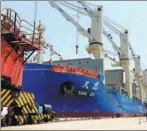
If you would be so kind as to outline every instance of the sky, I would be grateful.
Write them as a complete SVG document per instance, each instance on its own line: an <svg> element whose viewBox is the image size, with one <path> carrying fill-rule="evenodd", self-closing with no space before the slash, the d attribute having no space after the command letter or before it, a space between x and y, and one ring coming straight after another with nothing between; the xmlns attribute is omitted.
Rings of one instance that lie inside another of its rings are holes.
<svg viewBox="0 0 147 131"><path fill-rule="evenodd" d="M104 15L117 23L127 29L128 29L129 33L129 40L132 45L134 50L135 50L135 53L141 56L141 60L143 67L143 68L147 67L147 60L146 62L147 54L147 19L147 1L91 1L89 2L94 4L101 5L102 5L104 9ZM53 8L49 5L47 1L39 1L38 3L37 16L36 22L38 23L40 19L45 28L45 31L44 36L46 41L53 45L55 50L60 54L61 54L64 59L81 58L82 58L93 57L87 53L85 49L88 45L88 40L87 38L80 35L79 40L79 54L76 54L75 46L76 44L76 29L74 25L73 25L64 18L57 10ZM35 2L33 1L2 1L2 8L11 8L17 12L21 18L26 20L31 23L33 23L34 19L34 8ZM86 16L82 16L84 17L80 17L79 22L86 30L90 27L90 20L91 19ZM108 42L104 36L103 39L104 48L108 50L112 50L112 46L110 42L109 41ZM110 61L105 59L105 68L111 68ZM74 15L77 13L67 9L68 8L62 8L66 10L69 14ZM49 60L49 55L48 51L45 52L47 52L44 56L45 61ZM119 41L117 41L117 45L119 46ZM57 59L57 56L56 58L53 59Z"/></svg>

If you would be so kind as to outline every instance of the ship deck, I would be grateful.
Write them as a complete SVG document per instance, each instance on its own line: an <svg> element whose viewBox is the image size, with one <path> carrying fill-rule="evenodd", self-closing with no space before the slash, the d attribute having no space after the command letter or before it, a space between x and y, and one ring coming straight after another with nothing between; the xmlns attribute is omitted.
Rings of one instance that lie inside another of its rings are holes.
<svg viewBox="0 0 147 131"><path fill-rule="evenodd" d="M76 118L75 118L71 120L70 119L65 121L64 119L57 121L44 124L30 125L21 126L7 127L1 128L1 130L146 130L147 128L147 121L146 117L137 117L135 118L112 118L93 120L76 120ZM139 121L140 119L140 123L139 125ZM128 124L129 122L129 126Z"/></svg>

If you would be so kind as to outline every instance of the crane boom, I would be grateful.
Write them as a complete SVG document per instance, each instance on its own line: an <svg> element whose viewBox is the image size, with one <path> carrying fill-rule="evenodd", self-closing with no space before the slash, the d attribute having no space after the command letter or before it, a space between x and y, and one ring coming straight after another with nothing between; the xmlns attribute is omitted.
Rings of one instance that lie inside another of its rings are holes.
<svg viewBox="0 0 147 131"><path fill-rule="evenodd" d="M103 29L103 33L110 42L111 42L113 49L119 53L119 55L122 55L123 54L121 50L115 43L110 36L105 30L106 29Z"/></svg>
<svg viewBox="0 0 147 131"><path fill-rule="evenodd" d="M65 11L60 11L58 8L58 12L59 10L61 14L62 13L63 16L76 26L79 32L81 32L89 38L91 38L88 36L90 33L87 35L88 32L87 31L83 31L84 29L80 27L82 26L79 25L77 26L78 23L75 22L73 23L74 20L68 15L70 17L67 17L67 14ZM116 50L120 56L125 57L124 52L122 52L122 51L115 43L111 38L107 32L106 33L105 29L103 29L103 33L106 37L111 43L114 50ZM93 15L96 15L94 14L96 13L89 9L89 8L83 1L76 1L79 3L84 7L84 9L92 20ZM94 28L90 29L93 30L90 32L95 32L91 34L91 37L93 36L94 38L94 35L96 40L96 38L95 34L98 34L98 32L95 33L96 30ZM120 33L122 33L120 31L113 26L111 25L113 24L110 24L112 27ZM108 22L106 20L109 18L105 17L107 18L104 22L108 27ZM74 8L69 7L69 8L73 9ZM65 15L66 13L66 16L63 15Z"/></svg>
<svg viewBox="0 0 147 131"><path fill-rule="evenodd" d="M111 38L112 37L109 37L108 33L104 30L106 29L103 29L103 33L110 42L111 42L114 49L115 50L120 54L122 54L122 52L119 48ZM82 1L78 1L84 8L90 17L91 19L92 17L92 11L89 10L87 5Z"/></svg>
<svg viewBox="0 0 147 131"><path fill-rule="evenodd" d="M75 25L78 31L86 36L91 40L95 38L93 36L99 32L97 32L95 33L95 30L94 28L90 29L93 30L90 32L94 32L94 33L89 34L91 33L89 33L80 25L71 17L64 11L56 4L55 3L50 1L49 3L55 8L68 20L73 24ZM117 51L120 56L124 55L123 54L123 52L121 50L115 43L111 38L107 32L106 32L104 28L102 32L103 32L103 33L110 42L111 42L113 49ZM94 13L90 10L89 10L87 5L82 1L78 1L78 3L79 3L83 6L85 10L88 14L91 19L95 13Z"/></svg>
<svg viewBox="0 0 147 131"><path fill-rule="evenodd" d="M56 3L59 3L61 5L73 10L74 11L76 11L77 13L77 11L83 15L87 15L88 14L84 12L86 11L82 8L78 6L72 4L68 2L63 1L59 1Z"/></svg>
<svg viewBox="0 0 147 131"><path fill-rule="evenodd" d="M100 7L95 11L92 12L91 25L90 31L89 29L88 32L78 23L67 13L61 8L53 1L48 1L50 5L60 12L64 17L76 27L79 32L85 36L87 36L89 39L89 46L87 51L89 51L87 52L93 54L93 55L96 59L98 58L102 58L104 57L103 50L102 38L103 26L103 9L104 8Z"/></svg>
<svg viewBox="0 0 147 131"><path fill-rule="evenodd" d="M93 40L94 39L92 35L90 34L79 24L69 15L61 8L53 1L48 1L51 6L52 4L52 8L53 7L57 10L69 21L74 25L81 34L86 36L91 40Z"/></svg>
<svg viewBox="0 0 147 131"><path fill-rule="evenodd" d="M134 60L135 66L134 70L134 74L135 80L136 80L139 87L139 97L142 102L143 100L143 96L142 92L143 90L147 93L144 87L143 88L144 85L142 81L141 72L141 65L139 64L141 64L140 60L140 56L137 56L134 51L130 43L129 42L129 47L133 58Z"/></svg>
<svg viewBox="0 0 147 131"><path fill-rule="evenodd" d="M119 64L119 62L115 60L116 59L109 56L109 55L105 53L104 56L106 58L107 58L112 61L116 64Z"/></svg>
<svg viewBox="0 0 147 131"><path fill-rule="evenodd" d="M134 59L135 61L135 57L136 55L129 41L129 48Z"/></svg>
<svg viewBox="0 0 147 131"><path fill-rule="evenodd" d="M76 1L79 3L83 6L85 11L87 12L90 17L92 17L92 11L91 11L87 8L90 8L82 1Z"/></svg>

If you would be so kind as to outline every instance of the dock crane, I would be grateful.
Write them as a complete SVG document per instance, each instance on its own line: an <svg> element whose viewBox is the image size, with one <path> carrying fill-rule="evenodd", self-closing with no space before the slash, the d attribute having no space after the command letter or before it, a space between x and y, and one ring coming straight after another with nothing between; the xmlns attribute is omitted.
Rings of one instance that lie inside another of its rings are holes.
<svg viewBox="0 0 147 131"><path fill-rule="evenodd" d="M128 33L126 30L125 33L121 33L121 44L120 48L116 45L111 36L107 33L103 27L103 24L108 25L108 23L107 19L104 19L103 14L103 7L98 5L96 10L91 10L88 5L84 4L86 3L82 1L76 1L84 8L78 7L80 8L79 13L88 15L91 19L91 28L87 29L89 30L87 31L79 24L59 6L55 3L57 3L61 4L69 8L77 11L77 8L74 8L75 5L71 4L68 2L61 2L49 1L49 4L57 10L70 22L77 28L80 33L89 38L89 46L87 49L88 53L93 54L93 55L96 59L100 58L103 59L104 57L104 51L102 41L102 35L104 34L109 41L111 42L112 46L118 53L120 58L120 62L116 64L118 65L116 66L121 66L124 70L126 74L126 80L125 87L127 90L129 97L132 98L132 85L130 77L129 61L128 54ZM109 57L106 55L105 55L105 56ZM85 12L86 10L86 14Z"/></svg>

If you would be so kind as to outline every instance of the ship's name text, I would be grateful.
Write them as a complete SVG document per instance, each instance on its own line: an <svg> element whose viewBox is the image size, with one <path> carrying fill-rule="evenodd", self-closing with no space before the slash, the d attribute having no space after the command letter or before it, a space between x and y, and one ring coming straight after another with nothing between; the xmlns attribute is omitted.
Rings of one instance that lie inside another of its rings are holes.
<svg viewBox="0 0 147 131"><path fill-rule="evenodd" d="M77 95L82 96L87 96L94 97L94 93L92 92L88 93L90 92L81 91L80 92L79 90Z"/></svg>

